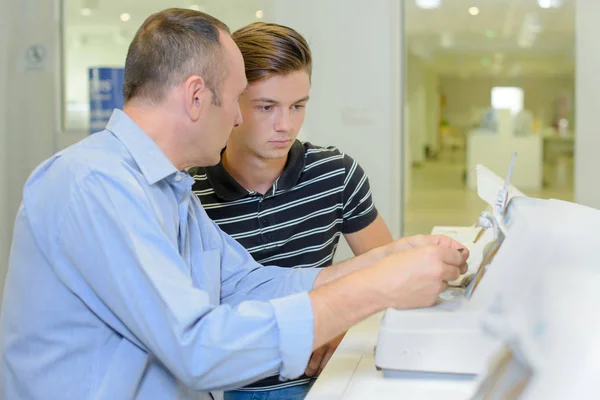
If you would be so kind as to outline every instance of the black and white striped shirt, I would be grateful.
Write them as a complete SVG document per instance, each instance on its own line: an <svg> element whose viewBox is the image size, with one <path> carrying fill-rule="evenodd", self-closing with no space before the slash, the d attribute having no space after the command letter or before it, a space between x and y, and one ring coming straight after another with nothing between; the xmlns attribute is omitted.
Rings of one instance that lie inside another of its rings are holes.
<svg viewBox="0 0 600 400"><path fill-rule="evenodd" d="M290 150L287 162L281 175L265 195L244 189L221 165L205 168L195 168L190 171L195 180L193 190L199 197L208 215L227 233L247 249L256 261L264 265L276 265L284 267L325 267L331 265L341 235L357 232L371 224L377 216L377 211L373 203L368 179L363 170L352 158L333 147L324 148L296 141ZM297 381L281 383L276 376L248 386L249 390L269 390L307 382L308 378L304 377Z"/></svg>

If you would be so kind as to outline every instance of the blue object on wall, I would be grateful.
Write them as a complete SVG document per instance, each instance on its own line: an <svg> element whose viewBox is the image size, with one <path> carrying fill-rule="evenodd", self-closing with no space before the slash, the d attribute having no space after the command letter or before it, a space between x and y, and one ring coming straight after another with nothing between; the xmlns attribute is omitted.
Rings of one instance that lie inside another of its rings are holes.
<svg viewBox="0 0 600 400"><path fill-rule="evenodd" d="M89 130L90 134L104 129L114 109L117 108L122 109L124 104L123 92L124 72L123 68L97 67L88 69L89 81L89 97L90 107Z"/></svg>

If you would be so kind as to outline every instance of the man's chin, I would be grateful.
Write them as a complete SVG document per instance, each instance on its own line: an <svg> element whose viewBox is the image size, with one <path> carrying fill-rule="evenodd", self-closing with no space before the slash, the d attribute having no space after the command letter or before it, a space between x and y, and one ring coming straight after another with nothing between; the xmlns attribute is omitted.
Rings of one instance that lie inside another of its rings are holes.
<svg viewBox="0 0 600 400"><path fill-rule="evenodd" d="M286 158L288 155L288 151L281 151L273 152L275 151L271 151L267 152L263 152L260 156L261 158L271 160L277 160Z"/></svg>
<svg viewBox="0 0 600 400"><path fill-rule="evenodd" d="M286 158L291 148L291 146L288 148L270 149L266 149L258 154L262 157L260 158L269 159L279 159Z"/></svg>
<svg viewBox="0 0 600 400"><path fill-rule="evenodd" d="M215 158L207 159L201 160L203 161L198 161L198 163L194 166L201 167L209 167L216 166L221 161L220 154L219 155L219 156Z"/></svg>
<svg viewBox="0 0 600 400"><path fill-rule="evenodd" d="M207 166L215 166L219 164L221 160L221 156L219 152L219 154L213 161L212 159L212 163L209 165Z"/></svg>

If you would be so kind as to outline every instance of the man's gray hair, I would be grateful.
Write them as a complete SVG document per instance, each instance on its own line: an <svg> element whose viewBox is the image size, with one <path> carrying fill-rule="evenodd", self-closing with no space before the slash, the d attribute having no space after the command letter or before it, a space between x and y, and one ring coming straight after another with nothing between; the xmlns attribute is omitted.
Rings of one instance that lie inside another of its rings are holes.
<svg viewBox="0 0 600 400"><path fill-rule="evenodd" d="M229 28L224 23L209 15L195 10L171 8L154 14L147 18L136 34L128 50L125 66L123 91L125 103L137 97L156 104L162 101L171 88L178 85L191 76L198 75L202 77L207 87L212 93L214 104L220 105L220 86L225 77L226 70L223 65L223 47L219 41L219 31L230 33Z"/></svg>

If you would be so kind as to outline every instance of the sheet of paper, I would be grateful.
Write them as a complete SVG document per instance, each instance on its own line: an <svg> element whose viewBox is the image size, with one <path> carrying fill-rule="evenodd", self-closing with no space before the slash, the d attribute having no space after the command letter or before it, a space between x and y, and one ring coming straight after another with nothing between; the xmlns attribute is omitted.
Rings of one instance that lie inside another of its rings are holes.
<svg viewBox="0 0 600 400"><path fill-rule="evenodd" d="M504 240L504 236L500 235L497 239L491 242L487 243L482 253L482 257L477 270L473 278L469 280L465 289L465 297L470 299L480 282L488 267L491 263L499 250Z"/></svg>
<svg viewBox="0 0 600 400"><path fill-rule="evenodd" d="M468 269L466 273L460 276L457 280L449 282L450 285L455 286L460 286L466 288L472 278L469 277L478 272L482 263L486 245L493 240L494 233L491 229L485 230L480 234L482 228L477 228L477 232L472 236L473 240L477 239L477 241L472 241L469 243L462 242L469 251L469 258L467 259Z"/></svg>

